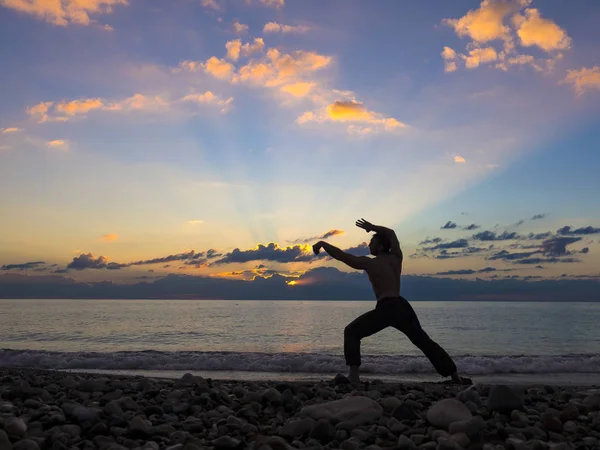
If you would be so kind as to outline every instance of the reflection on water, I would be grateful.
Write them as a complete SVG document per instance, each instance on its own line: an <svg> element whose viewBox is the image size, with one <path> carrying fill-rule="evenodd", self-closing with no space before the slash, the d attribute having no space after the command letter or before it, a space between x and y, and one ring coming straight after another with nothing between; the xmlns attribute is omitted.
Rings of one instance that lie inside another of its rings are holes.
<svg viewBox="0 0 600 450"><path fill-rule="evenodd" d="M180 350L256 352L304 352L342 354L343 328L357 316L375 307L375 302L303 301L264 301L102 300L0 300L0 348L37 349L61 351ZM600 303L412 302L423 328L451 354L496 355L600 353ZM399 332L393 329L387 329L363 340L363 354L397 354L418 355L419 351Z"/></svg>

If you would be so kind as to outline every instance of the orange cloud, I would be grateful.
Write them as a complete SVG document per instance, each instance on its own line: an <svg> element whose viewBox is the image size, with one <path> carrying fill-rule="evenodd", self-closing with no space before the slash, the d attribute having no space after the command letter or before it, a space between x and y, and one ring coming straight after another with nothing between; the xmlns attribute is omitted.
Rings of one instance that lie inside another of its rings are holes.
<svg viewBox="0 0 600 450"><path fill-rule="evenodd" d="M116 5L128 5L127 0L1 0L2 6L18 11L22 13L31 15L58 26L66 26L70 24L89 25L92 21L89 15L108 14L112 12L112 7Z"/></svg>
<svg viewBox="0 0 600 450"><path fill-rule="evenodd" d="M218 11L220 10L220 6L217 4L216 0L202 0L201 3L202 6L208 8Z"/></svg>
<svg viewBox="0 0 600 450"><path fill-rule="evenodd" d="M40 123L42 123L48 120L48 114L49 109L53 104L53 102L43 102L27 109L27 113L32 117L38 119Z"/></svg>
<svg viewBox="0 0 600 450"><path fill-rule="evenodd" d="M78 114L84 114L94 109L101 109L105 107L101 99L97 98L90 99L76 100L70 102L57 104L54 111L70 116L74 116Z"/></svg>
<svg viewBox="0 0 600 450"><path fill-rule="evenodd" d="M10 127L8 128L2 129L1 132L2 134L6 134L13 133L20 131L20 129L16 127Z"/></svg>
<svg viewBox="0 0 600 450"><path fill-rule="evenodd" d="M234 39L236 40L228 41L225 46L227 51L227 57L232 60L236 61L239 59L241 51L242 43L240 39Z"/></svg>
<svg viewBox="0 0 600 450"><path fill-rule="evenodd" d="M460 163L462 164L466 163L466 159L464 157L457 155L453 158L456 163Z"/></svg>
<svg viewBox="0 0 600 450"><path fill-rule="evenodd" d="M109 234L107 234L100 237L99 239L106 242L113 242L118 239L118 235L113 233Z"/></svg>
<svg viewBox="0 0 600 450"><path fill-rule="evenodd" d="M203 224L204 222L204 220L191 220L187 222L191 225L196 225Z"/></svg>
<svg viewBox="0 0 600 450"><path fill-rule="evenodd" d="M492 47L487 47L483 48L478 48L470 50L468 55L460 55L465 60L465 64L466 68L471 69L478 67L481 63L488 63L497 60L498 56L496 50Z"/></svg>
<svg viewBox="0 0 600 450"><path fill-rule="evenodd" d="M297 123L302 125L311 122L316 122L321 123L328 121L350 123L348 130L349 133L368 134L379 131L390 131L406 127L406 125L394 118L388 118L379 113L368 110L362 103L352 100L347 101L336 101L330 104L319 112L306 112L297 119ZM358 126L352 123L363 123L371 126L365 128Z"/></svg>
<svg viewBox="0 0 600 450"><path fill-rule="evenodd" d="M305 82L299 82L297 83L293 83L285 85L280 88L281 91L292 95L296 97L304 97L309 94L314 87L315 87L315 83Z"/></svg>
<svg viewBox="0 0 600 450"><path fill-rule="evenodd" d="M233 97L229 97L228 99L224 100L214 94L210 91L206 91L205 93L201 94L190 94L182 98L182 102L183 101L193 102L203 104L210 104L220 106L222 107L222 112L226 112L228 108L233 102Z"/></svg>
<svg viewBox="0 0 600 450"><path fill-rule="evenodd" d="M291 33L298 34L305 33L310 31L310 27L302 25L298 25L294 26L281 24L273 21L265 24L263 28L263 33Z"/></svg>
<svg viewBox="0 0 600 450"><path fill-rule="evenodd" d="M517 14L513 17L513 22L517 30L517 35L519 36L521 45L526 47L537 46L547 52L555 50L564 50L570 48L571 44L571 39L563 29L551 20L542 18L538 9L530 8L525 10L525 15Z"/></svg>
<svg viewBox="0 0 600 450"><path fill-rule="evenodd" d="M245 24L240 23L239 21L235 21L232 26L233 26L234 32L237 34L242 34L248 32L249 28L249 26Z"/></svg>
<svg viewBox="0 0 600 450"><path fill-rule="evenodd" d="M454 61L457 57L457 53L452 48L445 46L441 53L442 57L445 61L445 72L453 72L457 70L457 66L455 61Z"/></svg>
<svg viewBox="0 0 600 450"><path fill-rule="evenodd" d="M196 61L183 61L179 66L179 70L185 70L191 72L195 72L200 70L204 70L204 72L220 79L224 79L228 80L231 79L235 71L235 66L224 59L222 59L212 56L206 62Z"/></svg>
<svg viewBox="0 0 600 450"><path fill-rule="evenodd" d="M595 66L591 68L586 68L584 67L578 70L569 70L567 76L560 82L572 84L574 89L578 95L583 95L586 90L591 89L600 89L600 66Z"/></svg>
<svg viewBox="0 0 600 450"><path fill-rule="evenodd" d="M67 142L64 140L51 140L53 141L48 141L47 144L49 147L58 149L67 150Z"/></svg>
<svg viewBox="0 0 600 450"><path fill-rule="evenodd" d="M278 8L283 7L285 3L285 0L259 0L260 4L265 5L263 6Z"/></svg>

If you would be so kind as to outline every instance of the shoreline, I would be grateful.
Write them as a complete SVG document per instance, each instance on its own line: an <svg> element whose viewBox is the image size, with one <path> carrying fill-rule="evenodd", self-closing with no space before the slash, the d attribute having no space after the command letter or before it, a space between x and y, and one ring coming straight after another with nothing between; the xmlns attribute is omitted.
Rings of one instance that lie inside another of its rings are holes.
<svg viewBox="0 0 600 450"><path fill-rule="evenodd" d="M261 450L317 449L372 450L531 449L570 449L591 450L600 448L600 388L596 386L507 385L477 382L470 387L428 382L385 382L366 375L367 382L354 387L342 376L318 380L233 380L206 378L187 373L177 378L153 378L148 376L0 367L0 449L147 449L192 450L196 449L239 450L246 448Z"/></svg>

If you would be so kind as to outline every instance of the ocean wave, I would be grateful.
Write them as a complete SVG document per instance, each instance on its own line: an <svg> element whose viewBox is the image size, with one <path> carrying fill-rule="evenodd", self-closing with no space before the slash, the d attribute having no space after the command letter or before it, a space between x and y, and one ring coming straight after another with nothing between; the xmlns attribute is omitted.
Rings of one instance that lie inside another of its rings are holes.
<svg viewBox="0 0 600 450"><path fill-rule="evenodd" d="M300 373L330 373L345 372L347 368L341 355L302 353L213 352L177 351L170 352L149 350L143 351L98 352L53 352L49 351L2 349L0 353L0 367L6 368L21 367L44 369L147 370L234 371ZM523 355L519 356L455 356L455 361L460 371L470 374L546 374L569 373L600 373L600 355L578 355L540 356ZM434 373L433 365L423 356L375 356L363 355L361 371L365 373L389 375L419 373Z"/></svg>

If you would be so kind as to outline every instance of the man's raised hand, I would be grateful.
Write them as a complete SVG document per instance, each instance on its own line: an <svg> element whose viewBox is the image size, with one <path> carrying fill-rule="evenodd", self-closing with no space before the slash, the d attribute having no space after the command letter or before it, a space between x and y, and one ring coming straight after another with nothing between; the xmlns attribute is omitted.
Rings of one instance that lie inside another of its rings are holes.
<svg viewBox="0 0 600 450"><path fill-rule="evenodd" d="M314 254L317 255L318 255L322 247L323 247L322 242L323 241L320 241L318 242L312 246Z"/></svg>
<svg viewBox="0 0 600 450"><path fill-rule="evenodd" d="M373 224L372 224L364 219L362 218L356 221L356 226L363 229L367 232L369 232L373 230Z"/></svg>

